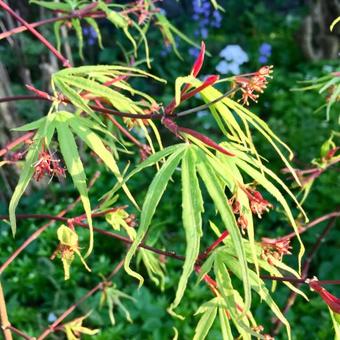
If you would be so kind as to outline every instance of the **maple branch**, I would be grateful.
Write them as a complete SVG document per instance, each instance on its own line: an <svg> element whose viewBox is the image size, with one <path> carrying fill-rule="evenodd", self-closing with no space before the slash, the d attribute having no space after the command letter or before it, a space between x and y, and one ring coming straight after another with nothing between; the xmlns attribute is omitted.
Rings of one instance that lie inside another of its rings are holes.
<svg viewBox="0 0 340 340"><path fill-rule="evenodd" d="M143 248L151 251L160 255L163 255L167 257L174 258L181 261L185 261L185 256L178 255L173 251L167 251L163 250L141 243L137 248ZM298 283L305 283L306 278L286 277L281 277L266 275L259 275L263 279L270 280L274 281L289 282L297 284ZM108 231L99 228L93 227L94 231L99 233L119 240L125 243L131 244L134 242L130 238ZM46 215L49 217L47 218L52 218L65 221L69 221L72 220L72 223L80 227L88 229L88 224L80 222L77 218L72 219L55 216ZM319 283L322 284L340 284L340 280L320 280ZM27 214L25 215L16 215L21 218L34 218L38 215L40 219L42 215Z"/></svg>
<svg viewBox="0 0 340 340"><path fill-rule="evenodd" d="M106 17L106 15L104 12L102 13L97 12L93 13L89 13L81 14L80 16L80 14L76 12L71 14L57 17L50 18L28 24L33 28L35 28L46 24L53 23L59 21L66 21L75 18L83 17L81 18L88 17L97 18L97 19ZM16 27L0 34L0 40L7 38L15 34L26 31L28 29L27 26L22 26Z"/></svg>
<svg viewBox="0 0 340 340"><path fill-rule="evenodd" d="M329 221L324 229L316 241L312 248L303 264L301 274L302 277L307 277L309 271L310 265L317 252L321 245L322 241L327 235L334 226L336 221L337 217L333 217L332 221ZM294 304L298 294L294 291L292 291L283 310L283 314L287 314ZM276 319L275 323L274 323L272 332L271 333L275 336L278 334L282 326L282 322L280 319ZM299 288L303 283L299 283L296 287ZM325 284L325 280L324 282L323 284Z"/></svg>
<svg viewBox="0 0 340 340"><path fill-rule="evenodd" d="M61 54L48 40L33 27L27 22L2 0L0 0L0 7L1 7L24 26L44 45L61 61L64 67L71 67L71 66L68 60L64 57Z"/></svg>
<svg viewBox="0 0 340 340"><path fill-rule="evenodd" d="M9 328L10 324L8 318L5 300L1 282L0 280L0 326L3 332L4 338L6 340L13 340L11 331Z"/></svg>
<svg viewBox="0 0 340 340"><path fill-rule="evenodd" d="M13 252L10 256L0 267L0 276L2 273L14 260L24 249L36 239L38 238L40 234L46 230L49 226L53 224L55 220L50 220L49 222L45 224L34 232L30 237L26 239L22 245ZM61 217L71 210L76 206L76 204L80 202L81 198L79 195L78 197L75 201L70 204L63 210L57 215L57 217ZM97 171L92 178L89 183L89 189L93 186L100 175L100 171Z"/></svg>
<svg viewBox="0 0 340 340"><path fill-rule="evenodd" d="M41 340L45 338L51 333L53 333L61 322L70 314L75 310L75 308L81 304L95 293L100 290L104 289L105 287L109 285L108 281L112 279L118 272L122 267L124 263L124 259L117 264L117 265L109 275L107 279L107 280L101 282L89 291L76 302L73 304L65 311L54 321L52 325L48 326L37 338L37 340Z"/></svg>
<svg viewBox="0 0 340 340"><path fill-rule="evenodd" d="M35 133L33 132L29 132L25 134L8 143L5 147L0 150L0 157L4 156L6 153L14 148L18 145L31 139Z"/></svg>

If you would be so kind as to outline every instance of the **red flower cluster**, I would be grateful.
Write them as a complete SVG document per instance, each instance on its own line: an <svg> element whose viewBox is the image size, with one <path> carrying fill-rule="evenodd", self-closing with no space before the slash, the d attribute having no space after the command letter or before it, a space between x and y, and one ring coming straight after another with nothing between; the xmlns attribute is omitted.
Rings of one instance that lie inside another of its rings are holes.
<svg viewBox="0 0 340 340"><path fill-rule="evenodd" d="M271 75L273 66L263 66L256 72L241 76L235 76L235 83L239 85L242 92L242 99L240 99L244 105L249 105L249 99L257 102L259 95L255 92L262 93L267 86L268 81L267 78L272 78Z"/></svg>
<svg viewBox="0 0 340 340"><path fill-rule="evenodd" d="M48 175L52 178L54 175L59 176L65 177L65 169L59 165L60 160L58 159L53 159L52 155L50 153L43 150L39 153L39 157L38 161L34 164L34 174L33 176L36 181L39 181L44 175Z"/></svg>
<svg viewBox="0 0 340 340"><path fill-rule="evenodd" d="M282 259L283 255L290 254L291 254L290 249L292 248L290 245L290 239L288 238L274 239L266 238L262 238L261 247L262 245L263 251L263 252L261 256L263 259L267 259L268 263L272 265L269 255L273 256L275 259L280 260Z"/></svg>
<svg viewBox="0 0 340 340"><path fill-rule="evenodd" d="M235 215L239 215L239 217L237 219L237 223L240 228L241 228L241 231L244 235L246 228L247 230L248 222L245 216L241 213L240 208L241 207L239 201L237 201L236 196L233 196L232 198L228 200L229 205L232 207L232 210Z"/></svg>
<svg viewBox="0 0 340 340"><path fill-rule="evenodd" d="M260 219L261 218L263 213L267 211L269 211L269 209L273 207L268 201L264 199L260 192L257 191L253 189L247 188L244 189L248 197L250 202L250 206L252 213L257 215Z"/></svg>

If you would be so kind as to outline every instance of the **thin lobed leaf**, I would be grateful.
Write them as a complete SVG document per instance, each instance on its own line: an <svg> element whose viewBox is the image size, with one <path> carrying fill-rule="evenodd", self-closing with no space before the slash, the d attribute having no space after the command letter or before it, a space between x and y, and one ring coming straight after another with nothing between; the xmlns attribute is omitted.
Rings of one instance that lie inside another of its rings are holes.
<svg viewBox="0 0 340 340"><path fill-rule="evenodd" d="M132 177L147 167L154 165L172 153L179 149L182 149L186 147L186 144L182 143L180 144L172 145L150 156L145 160L134 168L131 172L131 173L127 175L124 181L125 184L131 177ZM102 200L105 196L107 198L113 196L121 186L119 183L115 186L107 193L101 198Z"/></svg>
<svg viewBox="0 0 340 340"><path fill-rule="evenodd" d="M274 301L271 296L263 281L261 279L261 287L259 287L258 282L258 278L255 272L249 269L249 276L251 288L256 291L256 292L271 309L278 319L285 325L287 333L288 339L291 340L291 331L289 323L282 313L279 308ZM230 270L241 280L243 279L239 264L237 260L230 256L223 259Z"/></svg>
<svg viewBox="0 0 340 340"><path fill-rule="evenodd" d="M124 267L125 271L130 275L136 278L140 281L140 286L143 282L143 277L139 274L130 268L130 262L140 243L143 239L151 223L154 214L168 183L174 171L187 150L184 148L180 148L170 155L153 179L150 185L146 195L142 209L140 224L137 233L136 238L132 244L125 258Z"/></svg>
<svg viewBox="0 0 340 340"><path fill-rule="evenodd" d="M201 215L204 210L202 196L196 172L196 156L193 148L189 147L185 155L182 159L182 217L186 238L186 251L182 274L179 281L175 299L170 306L168 310L171 314L182 319L184 318L173 311L179 304L184 294L187 284L189 278L194 269L195 262L199 254L200 244L200 239L202 235L202 219Z"/></svg>
<svg viewBox="0 0 340 340"><path fill-rule="evenodd" d="M90 201L88 195L88 191L86 181L86 177L84 169L73 134L70 128L66 122L58 121L56 125L60 150L66 165L67 169L71 176L74 184L78 191L80 195L88 223L90 236L89 241L89 246L87 251L84 257L88 257L92 251L93 247L93 230Z"/></svg>
<svg viewBox="0 0 340 340"><path fill-rule="evenodd" d="M55 115L50 114L43 119L37 120L41 123L35 127L39 127L27 154L25 161L24 166L20 174L19 179L12 196L9 205L9 219L12 231L13 237L15 236L17 227L15 213L16 208L34 173L34 164L37 160L40 151L42 146L42 142L44 142L46 147L48 147L54 133L55 127L54 123Z"/></svg>
<svg viewBox="0 0 340 340"><path fill-rule="evenodd" d="M194 340L204 340L208 334L209 331L216 317L218 308L217 303L213 302L212 301L211 299L209 307L208 305L203 312L197 311L196 314L199 313L203 313L196 327L195 332L193 339Z"/></svg>
<svg viewBox="0 0 340 340"><path fill-rule="evenodd" d="M245 313L249 310L251 303L251 296L248 272L248 268L243 245L239 228L235 219L235 217L228 203L222 187L218 180L218 179L214 170L205 154L197 148L197 165L198 171L206 187L208 192L221 216L223 222L235 246L237 256L242 273L245 305Z"/></svg>
<svg viewBox="0 0 340 340"><path fill-rule="evenodd" d="M118 182L121 184L124 191L127 196L137 209L139 209L138 205L124 182L122 175L121 175L117 164L114 158L111 153L107 150L100 137L90 129L83 125L79 124L80 120L78 119L71 119L69 123L75 133L99 156L104 163L112 172L115 176Z"/></svg>
<svg viewBox="0 0 340 340"><path fill-rule="evenodd" d="M84 56L83 52L84 42L82 29L81 24L79 19L72 19L71 22L74 29L76 33L79 49L78 47L78 52L81 59L82 60L84 60Z"/></svg>

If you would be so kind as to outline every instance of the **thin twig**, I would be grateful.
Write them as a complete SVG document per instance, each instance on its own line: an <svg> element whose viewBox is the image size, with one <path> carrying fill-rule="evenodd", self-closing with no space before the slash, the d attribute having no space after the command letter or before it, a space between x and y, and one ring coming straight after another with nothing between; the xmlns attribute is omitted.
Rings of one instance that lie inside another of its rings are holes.
<svg viewBox="0 0 340 340"><path fill-rule="evenodd" d="M298 231L299 235L300 235L308 230L313 227L327 220L339 217L340 215L340 211L334 211L334 212L324 215L316 219L305 225L298 228ZM295 231L284 236L277 238L277 240L281 240L290 239L296 237L296 235Z"/></svg>
<svg viewBox="0 0 340 340"><path fill-rule="evenodd" d="M23 25L44 45L61 61L64 67L71 67L71 66L68 60L63 56L61 54L48 40L33 27L27 22L19 15L9 6L4 1L0 0L0 7L1 7L6 11L13 17Z"/></svg>
<svg viewBox="0 0 340 340"><path fill-rule="evenodd" d="M10 328L9 330L10 323L8 319L8 318L5 299L2 287L1 280L0 283L0 326L3 332L4 338L6 340L12 340L12 334Z"/></svg>
<svg viewBox="0 0 340 340"><path fill-rule="evenodd" d="M31 139L32 136L33 138L34 132L29 132L25 134L8 143L5 147L0 150L0 157L4 156L6 153L14 148L18 145Z"/></svg>
<svg viewBox="0 0 340 340"><path fill-rule="evenodd" d="M330 231L335 225L337 217L333 217L332 221L329 221L324 229L316 241L312 248L303 264L302 268L301 275L304 278L308 276L310 265L317 252L321 245L322 241L327 235ZM284 306L283 314L287 314L295 302L297 295L296 291L292 291L288 299L285 308ZM274 337L278 334L282 326L282 322L280 319L276 319L271 333ZM299 283L296 287L299 288L303 283ZM326 284L325 281L323 281L323 284Z"/></svg>
<svg viewBox="0 0 340 340"><path fill-rule="evenodd" d="M35 337L30 336L24 332L18 329L11 325L10 326L6 327L14 333L18 335L27 340L35 340Z"/></svg>
<svg viewBox="0 0 340 340"><path fill-rule="evenodd" d="M124 260L123 258L109 275L107 279L107 280L101 282L89 291L82 297L76 302L73 304L65 311L54 321L52 325L51 325L42 332L37 338L37 340L41 340L45 338L51 333L53 333L60 323L69 315L75 310L75 308L81 304L95 293L100 290L104 289L108 282L110 280L116 275L123 265L124 264Z"/></svg>
<svg viewBox="0 0 340 340"><path fill-rule="evenodd" d="M13 252L9 258L0 266L0 276L3 272L14 260L24 249L36 239L38 238L40 234L46 230L47 228L53 224L55 220L50 220L49 222L45 224L34 232L29 238L25 240L23 244ZM76 200L69 205L62 211L57 215L58 218L62 218L65 214L74 208L76 204L80 202L81 198L80 195ZM89 188L91 188L99 177L100 173L101 172L97 171L92 178L89 183Z"/></svg>
<svg viewBox="0 0 340 340"><path fill-rule="evenodd" d="M34 28L47 24L52 23L59 21L66 21L74 18L78 18L80 14L76 13L72 13L74 14L65 15L63 16L50 18L39 21L32 23L30 23L30 26ZM7 38L15 34L26 31L28 27L24 26L21 26L14 28L5 32L0 33L0 40ZM103 11L103 13L95 12L97 13L87 13L82 15L82 17L90 17L98 19L98 18L102 18L106 17L106 15Z"/></svg>

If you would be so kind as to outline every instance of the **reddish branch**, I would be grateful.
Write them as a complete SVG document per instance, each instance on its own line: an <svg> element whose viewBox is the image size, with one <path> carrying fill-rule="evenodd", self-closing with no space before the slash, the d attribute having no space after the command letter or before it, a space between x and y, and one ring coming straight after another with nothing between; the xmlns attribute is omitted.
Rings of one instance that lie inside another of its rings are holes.
<svg viewBox="0 0 340 340"><path fill-rule="evenodd" d="M312 221L304 226L300 226L298 229L298 232L300 235L308 230L313 227L327 220L336 218L340 216L340 211L334 211L334 212L327 214L316 219ZM296 233L294 232L291 233L286 235L278 238L275 240L279 241L289 239L296 237Z"/></svg>
<svg viewBox="0 0 340 340"><path fill-rule="evenodd" d="M34 132L29 132L19 137L9 143L3 148L0 151L0 157L4 156L7 152L13 149L20 144L30 140L33 136L34 134Z"/></svg>
<svg viewBox="0 0 340 340"><path fill-rule="evenodd" d="M213 242L205 251L201 253L198 257L199 260L202 261L209 256L212 251L222 242L223 242L225 238L229 236L229 232L228 231L224 231L218 238L218 239Z"/></svg>
<svg viewBox="0 0 340 340"><path fill-rule="evenodd" d="M24 26L44 45L61 61L64 67L71 67L71 66L68 60L64 57L61 54L48 40L33 27L27 22L19 15L9 6L4 1L0 0L0 7L1 7Z"/></svg>
<svg viewBox="0 0 340 340"><path fill-rule="evenodd" d="M30 237L26 239L22 245L14 251L11 255L0 267L0 275L1 275L3 271L7 268L9 264L11 264L16 257L30 244L39 237L39 235L43 232L50 226L54 223L55 220L51 219L48 223L45 224L34 232ZM72 210L81 199L80 195L76 200L69 205L64 210L60 212L57 216L60 217L64 216L68 211ZM89 183L89 188L91 188L94 184L98 178L100 174L101 173L97 171Z"/></svg>
<svg viewBox="0 0 340 340"><path fill-rule="evenodd" d="M6 304L2 287L1 282L0 283L0 326L3 332L4 338L6 340L12 340L12 336L11 331L9 328L10 324L8 318Z"/></svg>
<svg viewBox="0 0 340 340"><path fill-rule="evenodd" d="M83 228L88 228L88 224L81 222L76 218L72 219L50 215L41 215L27 214L25 215L17 215L17 219L23 218L24 219L30 218L34 218L38 216L37 218L42 218L42 216L49 218L66 222L71 220L73 224ZM146 249L158 254L163 255L167 257L174 258L181 261L185 260L184 256L177 255L174 251L166 251L141 243L139 247ZM267 280L282 281L294 283L305 283L306 278L286 277L280 277L265 275L261 275L260 277ZM108 231L98 228L94 227L93 230L99 233L119 240L126 243L130 244L133 242L130 238ZM340 284L340 280L323 280L321 281L317 281L321 284ZM9 218L6 216L0 216L0 219ZM220 238L225 238L225 234ZM220 241L217 242L220 243ZM196 264L199 265L199 263Z"/></svg>
<svg viewBox="0 0 340 340"><path fill-rule="evenodd" d="M308 276L310 265L317 252L320 247L322 242L330 231L335 225L336 221L338 215L334 216L332 220L328 222L326 226L316 241L303 264L301 274L302 278L307 278ZM297 297L297 293L292 290L283 311L286 315L293 305ZM272 332L273 336L276 336L279 332L282 326L282 323L280 319L276 319ZM303 283L299 283L296 288L299 288ZM323 284L327 284L326 281L324 281ZM321 219L317 219L316 221ZM325 219L321 220L324 221Z"/></svg>
<svg viewBox="0 0 340 340"><path fill-rule="evenodd" d="M30 23L30 27L35 28L46 24L53 23L59 21L67 21L74 18L79 18L79 14L78 12L74 12L74 13L67 15L46 19L32 23ZM26 31L28 27L24 26L21 26L17 27L7 31L0 34L0 40L7 38L15 34ZM96 12L94 13L87 13L81 14L81 18L87 17L97 18L96 19L107 17L105 13L100 13Z"/></svg>
<svg viewBox="0 0 340 340"><path fill-rule="evenodd" d="M37 340L41 340L45 338L51 333L55 332L57 328L64 319L76 309L76 307L83 303L86 300L93 295L98 291L105 289L110 283L109 281L116 275L123 265L124 261L124 259L123 258L109 275L107 279L108 280L103 281L98 284L88 292L85 295L72 305L58 317L56 321L42 332L37 338Z"/></svg>

